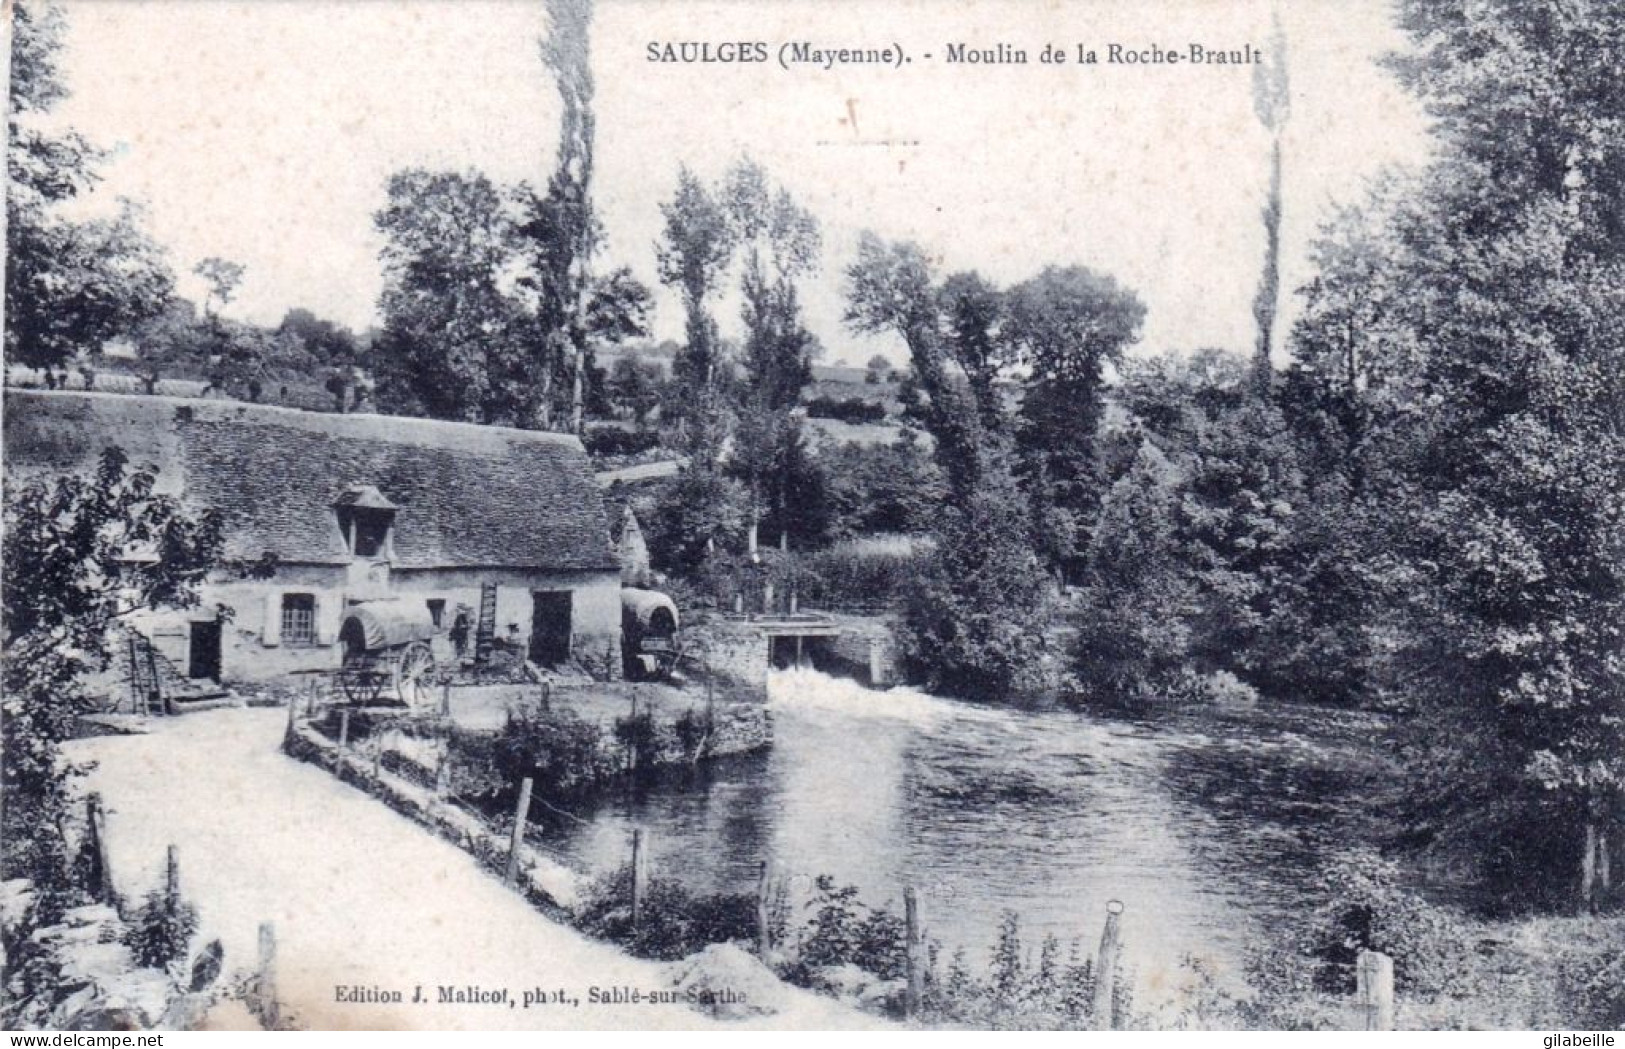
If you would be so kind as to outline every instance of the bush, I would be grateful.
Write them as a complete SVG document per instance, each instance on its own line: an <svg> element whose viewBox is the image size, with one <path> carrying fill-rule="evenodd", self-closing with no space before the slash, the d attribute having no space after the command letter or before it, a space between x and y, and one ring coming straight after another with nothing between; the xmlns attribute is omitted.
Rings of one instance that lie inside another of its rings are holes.
<svg viewBox="0 0 1625 1049"><path fill-rule="evenodd" d="M1396 990L1427 998L1448 991L1459 976L1469 953L1467 926L1460 919L1401 887L1398 864L1364 850L1346 852L1326 867L1320 893L1327 900L1311 918L1309 949L1317 964L1313 979L1318 990L1335 994L1352 994L1355 989L1355 960L1362 950L1381 951L1394 959Z"/></svg>
<svg viewBox="0 0 1625 1049"><path fill-rule="evenodd" d="M898 604L911 581L917 577L925 554L907 544L887 549L868 548L865 544L847 543L803 557L799 566L806 578L802 589L804 603L820 607L885 606Z"/></svg>
<svg viewBox="0 0 1625 1049"><path fill-rule="evenodd" d="M811 398L807 403L807 413L810 417L832 419L856 425L870 425L884 422L886 415L884 404L857 398L840 399L823 396Z"/></svg>
<svg viewBox="0 0 1625 1049"><path fill-rule="evenodd" d="M628 430L611 426L589 428L581 437L583 445L590 457L599 458L637 455L661 445L658 430Z"/></svg>
<svg viewBox="0 0 1625 1049"><path fill-rule="evenodd" d="M660 738L652 714L645 711L641 713L617 717L613 725L613 735L625 753L630 757L632 766L644 768L657 762L661 756Z"/></svg>
<svg viewBox="0 0 1625 1049"><path fill-rule="evenodd" d="M836 887L830 875L820 875L815 882L816 896L806 905L814 911L801 938L797 961L787 975L788 979L804 986L810 985L818 969L853 964L883 980L903 978L906 974L905 926L902 919L886 910L867 908L857 900L857 889L853 886Z"/></svg>
<svg viewBox="0 0 1625 1049"><path fill-rule="evenodd" d="M514 710L492 743L491 757L506 784L512 784L529 775L542 796L557 796L587 789L613 777L623 765L606 745L602 731L570 707L555 707L543 701L529 701Z"/></svg>
<svg viewBox="0 0 1625 1049"><path fill-rule="evenodd" d="M573 915L573 924L584 933L621 945L635 956L665 960L682 959L714 943L752 940L755 935L755 898L745 894L696 895L671 879L649 878L639 928L633 929L631 921L632 867L628 864L592 883Z"/></svg>
<svg viewBox="0 0 1625 1049"><path fill-rule="evenodd" d="M714 713L709 707L702 710L692 707L683 711L675 721L673 728L676 739L684 757L691 761L698 761L709 755L716 728Z"/></svg>
<svg viewBox="0 0 1625 1049"><path fill-rule="evenodd" d="M142 966L162 970L185 955L188 944L197 927L196 911L183 900L162 890L156 889L147 895L143 904L127 931L124 940L136 962Z"/></svg>

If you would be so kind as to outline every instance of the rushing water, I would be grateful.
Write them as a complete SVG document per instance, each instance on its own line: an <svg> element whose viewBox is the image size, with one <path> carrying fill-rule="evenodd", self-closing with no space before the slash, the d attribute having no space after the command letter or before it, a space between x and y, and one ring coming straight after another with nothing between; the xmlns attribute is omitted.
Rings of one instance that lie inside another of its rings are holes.
<svg viewBox="0 0 1625 1049"><path fill-rule="evenodd" d="M770 753L732 759L584 807L550 828L550 843L577 866L600 872L625 862L633 826L649 830L655 871L700 891L751 891L764 858L803 894L818 873L858 886L865 902L898 904L903 884L915 885L929 935L981 957L994 939L1004 910L1015 911L1029 944L1047 933L1092 945L1110 899L1123 901L1126 957L1143 972L1173 965L1186 953L1207 959L1220 973L1236 974L1244 942L1304 902L1315 859L1366 831L1358 802L1379 762L1371 718L1282 707L1122 720L1062 710L1031 712L951 702L904 689L877 692L811 671L776 673L771 686L776 742Z"/></svg>

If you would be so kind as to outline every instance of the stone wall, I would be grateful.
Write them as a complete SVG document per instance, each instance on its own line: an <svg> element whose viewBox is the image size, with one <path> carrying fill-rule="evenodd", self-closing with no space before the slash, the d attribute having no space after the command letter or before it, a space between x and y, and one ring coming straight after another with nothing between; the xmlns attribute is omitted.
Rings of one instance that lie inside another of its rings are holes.
<svg viewBox="0 0 1625 1049"><path fill-rule="evenodd" d="M840 616L841 634L820 647L819 657L828 659L831 665L820 669L852 678L872 688L891 687L899 682L899 653L890 622L880 617Z"/></svg>
<svg viewBox="0 0 1625 1049"><path fill-rule="evenodd" d="M682 632L685 655L683 670L690 673L708 671L718 695L733 701L766 703L769 666L769 647L766 635L749 623L712 615L702 618L697 617L685 623Z"/></svg>

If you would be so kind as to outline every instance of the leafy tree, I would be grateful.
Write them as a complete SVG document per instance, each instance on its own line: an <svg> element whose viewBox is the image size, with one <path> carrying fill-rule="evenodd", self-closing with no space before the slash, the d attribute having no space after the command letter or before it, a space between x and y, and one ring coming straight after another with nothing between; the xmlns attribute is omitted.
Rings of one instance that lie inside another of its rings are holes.
<svg viewBox="0 0 1625 1049"><path fill-rule="evenodd" d="M287 310L277 329L277 336L296 345L301 353L309 358L314 367L325 374L324 386L335 398L335 411L342 413L349 409L352 390L359 394L362 381L362 353L357 339L351 331L302 308Z"/></svg>
<svg viewBox="0 0 1625 1049"><path fill-rule="evenodd" d="M814 341L802 322L795 281L816 268L821 238L816 220L781 188L775 190L762 166L745 159L730 171L718 193L731 229L731 239L741 260L740 283L746 336L742 354L746 381L732 463L751 495L751 543L765 511L776 531L795 535L799 542L822 541L827 520L822 473L808 456L799 418L792 412L811 377L811 353Z"/></svg>
<svg viewBox="0 0 1625 1049"><path fill-rule="evenodd" d="M748 497L741 484L716 469L691 461L674 482L662 489L648 533L652 562L663 570L685 575L693 573L717 548L735 545L744 538L748 511Z"/></svg>
<svg viewBox="0 0 1625 1049"><path fill-rule="evenodd" d="M430 172L415 168L390 177L387 202L374 221L386 240L382 253L386 280L379 307L385 322L374 353L380 401L390 410L488 424L527 425L535 418L534 325L513 293L513 281L522 263L511 194L479 173Z"/></svg>
<svg viewBox="0 0 1625 1049"><path fill-rule="evenodd" d="M848 323L858 332L895 334L909 347L921 418L931 435L948 494L935 528L936 543L916 586L906 598L902 642L908 662L930 686L963 695L993 697L1039 686L1048 672L1045 630L1051 590L1034 550L1027 505L1017 484L1010 442L982 427L974 396L953 370L941 311L945 299L920 248L911 244L886 244L867 232L860 241L858 260L848 269Z"/></svg>
<svg viewBox="0 0 1625 1049"><path fill-rule="evenodd" d="M677 189L672 201L660 207L666 225L657 254L660 281L680 291L686 315L686 340L673 362L673 377L682 421L692 427L691 443L702 453L715 457L723 435L715 429L721 424L717 392L722 370L720 338L708 302L718 291L734 249L734 230L723 205L685 165L679 172Z"/></svg>
<svg viewBox="0 0 1625 1049"><path fill-rule="evenodd" d="M986 450L980 416L969 393L955 378L948 350L942 337L941 296L925 253L914 243L886 243L867 231L860 238L858 260L847 269L847 324L860 333L897 335L909 350L912 372L907 385L916 414L935 441L935 453L953 497L974 490L983 472Z"/></svg>
<svg viewBox="0 0 1625 1049"><path fill-rule="evenodd" d="M1138 297L1109 278L1081 267L1050 268L1008 291L1007 315L1002 333L1029 372L1020 409L1019 443L1027 487L1044 553L1052 563L1070 572L1079 568L1088 517L1092 515L1102 486L1095 440L1104 408L1103 387L1105 365L1119 359L1124 349L1137 340L1146 309Z"/></svg>
<svg viewBox="0 0 1625 1049"><path fill-rule="evenodd" d="M818 452L829 481L829 496L834 517L830 528L833 539L878 533L923 533L929 531L944 497L941 477L929 454L912 434L906 434L890 445L839 444Z"/></svg>
<svg viewBox="0 0 1625 1049"><path fill-rule="evenodd" d="M1112 484L1101 502L1078 608L1078 640L1074 655L1074 670L1088 695L1130 696L1169 683L1190 662L1190 624L1195 594L1188 569L1181 555L1179 510L1184 477L1153 439L1143 439L1128 470Z"/></svg>
<svg viewBox="0 0 1625 1049"><path fill-rule="evenodd" d="M553 72L561 103L560 137L554 169L544 194L530 197L521 230L532 258L533 273L527 280L538 292L536 349L540 357L532 370L540 378L536 425L548 429L554 416L554 375L562 371L568 386L567 406L570 432L582 433L593 326L589 319L595 299L612 298L616 284L602 285L592 275L592 261L603 237L591 200L595 134L594 85L590 60L591 0L548 0L549 34L541 46L543 61ZM615 280L630 280L630 273L622 270Z"/></svg>
<svg viewBox="0 0 1625 1049"><path fill-rule="evenodd" d="M1038 691L1053 683L1046 634L1053 605L1053 588L1029 540L1027 510L1012 468L995 448L978 487L941 510L935 531L936 543L919 576L906 593L900 641L905 661L931 691L982 699L998 699L1015 693Z"/></svg>
<svg viewBox="0 0 1625 1049"><path fill-rule="evenodd" d="M1275 321L1279 306L1279 287L1280 229L1282 218L1282 141L1290 110L1290 93L1286 59L1285 37L1277 14L1274 19L1267 60L1254 67L1253 97L1256 115L1271 138L1270 173L1265 206L1262 214L1265 231L1265 257L1259 288L1254 300L1253 311L1257 327L1254 363L1254 381L1260 391L1267 393L1272 380L1273 368L1271 357Z"/></svg>
<svg viewBox="0 0 1625 1049"><path fill-rule="evenodd" d="M641 360L637 355L628 354L617 358L607 379L609 401L623 409L641 426L660 401L660 392L664 382L664 372L658 364Z"/></svg>
<svg viewBox="0 0 1625 1049"><path fill-rule="evenodd" d="M102 667L109 655L109 628L144 610L195 607L200 583L220 565L223 537L220 516L212 511L190 514L170 497L156 493L156 475L149 469L132 469L119 449L109 448L94 474L7 486L5 505L3 600L4 684L4 856L8 877L25 872L59 888L65 885L67 862L63 835L69 768L59 749L91 702L81 686L84 674ZM272 565L264 562L242 569L255 577L269 574Z"/></svg>
<svg viewBox="0 0 1625 1049"><path fill-rule="evenodd" d="M201 260L194 268L194 272L205 281L209 289L203 305L206 316L213 317L233 299L245 275L245 267L241 264L218 257L211 257Z"/></svg>
<svg viewBox="0 0 1625 1049"><path fill-rule="evenodd" d="M947 344L953 357L965 374L977 407L980 423L984 429L995 432L1003 428L1008 414L994 383L1006 369L1015 362L1013 348L1001 331L1007 308L1005 296L977 272L951 274L943 283L942 294L948 332Z"/></svg>
<svg viewBox="0 0 1625 1049"><path fill-rule="evenodd" d="M1417 698L1420 753L1413 762L1424 825L1441 842L1469 845L1507 896L1527 902L1563 897L1601 904L1625 806L1625 533L1625 435L1625 148L1612 132L1625 117L1612 68L1625 53L1625 14L1615 6L1405 1L1399 21L1418 46L1395 65L1435 118L1442 142L1434 165L1417 179L1389 185L1355 220L1338 229L1294 343L1307 400L1342 408L1335 422L1361 451L1361 485L1383 514L1384 557L1376 563L1397 622L1387 684Z"/></svg>
<svg viewBox="0 0 1625 1049"><path fill-rule="evenodd" d="M877 354L871 357L866 364L865 375L865 382L872 385L876 385L886 380L891 372L890 362L883 356Z"/></svg>
<svg viewBox="0 0 1625 1049"><path fill-rule="evenodd" d="M132 333L136 357L134 368L148 394L156 393L158 383L166 374L183 373L200 374L207 367L216 344L213 335L199 320L195 306L185 298L172 297L163 312L142 322Z"/></svg>
<svg viewBox="0 0 1625 1049"><path fill-rule="evenodd" d="M61 204L90 192L98 178L96 167L104 155L74 131L52 133L36 123L68 94L57 65L66 27L60 6L38 0L22 0L12 6L13 31L7 159L8 180L6 237L5 348L10 359L46 370L60 368L77 355L96 358L107 340L130 332L137 324L161 311L174 285L163 252L142 229L140 212L123 200L116 215L75 222L61 216Z"/></svg>

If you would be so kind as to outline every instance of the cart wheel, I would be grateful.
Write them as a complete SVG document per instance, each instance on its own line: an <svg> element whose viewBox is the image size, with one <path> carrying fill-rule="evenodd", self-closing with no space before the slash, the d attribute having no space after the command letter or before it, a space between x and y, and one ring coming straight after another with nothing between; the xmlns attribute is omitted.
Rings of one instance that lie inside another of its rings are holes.
<svg viewBox="0 0 1625 1049"><path fill-rule="evenodd" d="M433 679L435 668L435 661L432 651L427 643L419 641L409 644L394 661L394 687L397 698L408 707L424 706L433 702Z"/></svg>
<svg viewBox="0 0 1625 1049"><path fill-rule="evenodd" d="M337 686L350 704L361 704L372 698L372 690L366 680L367 675L359 667L345 667L336 674Z"/></svg>

